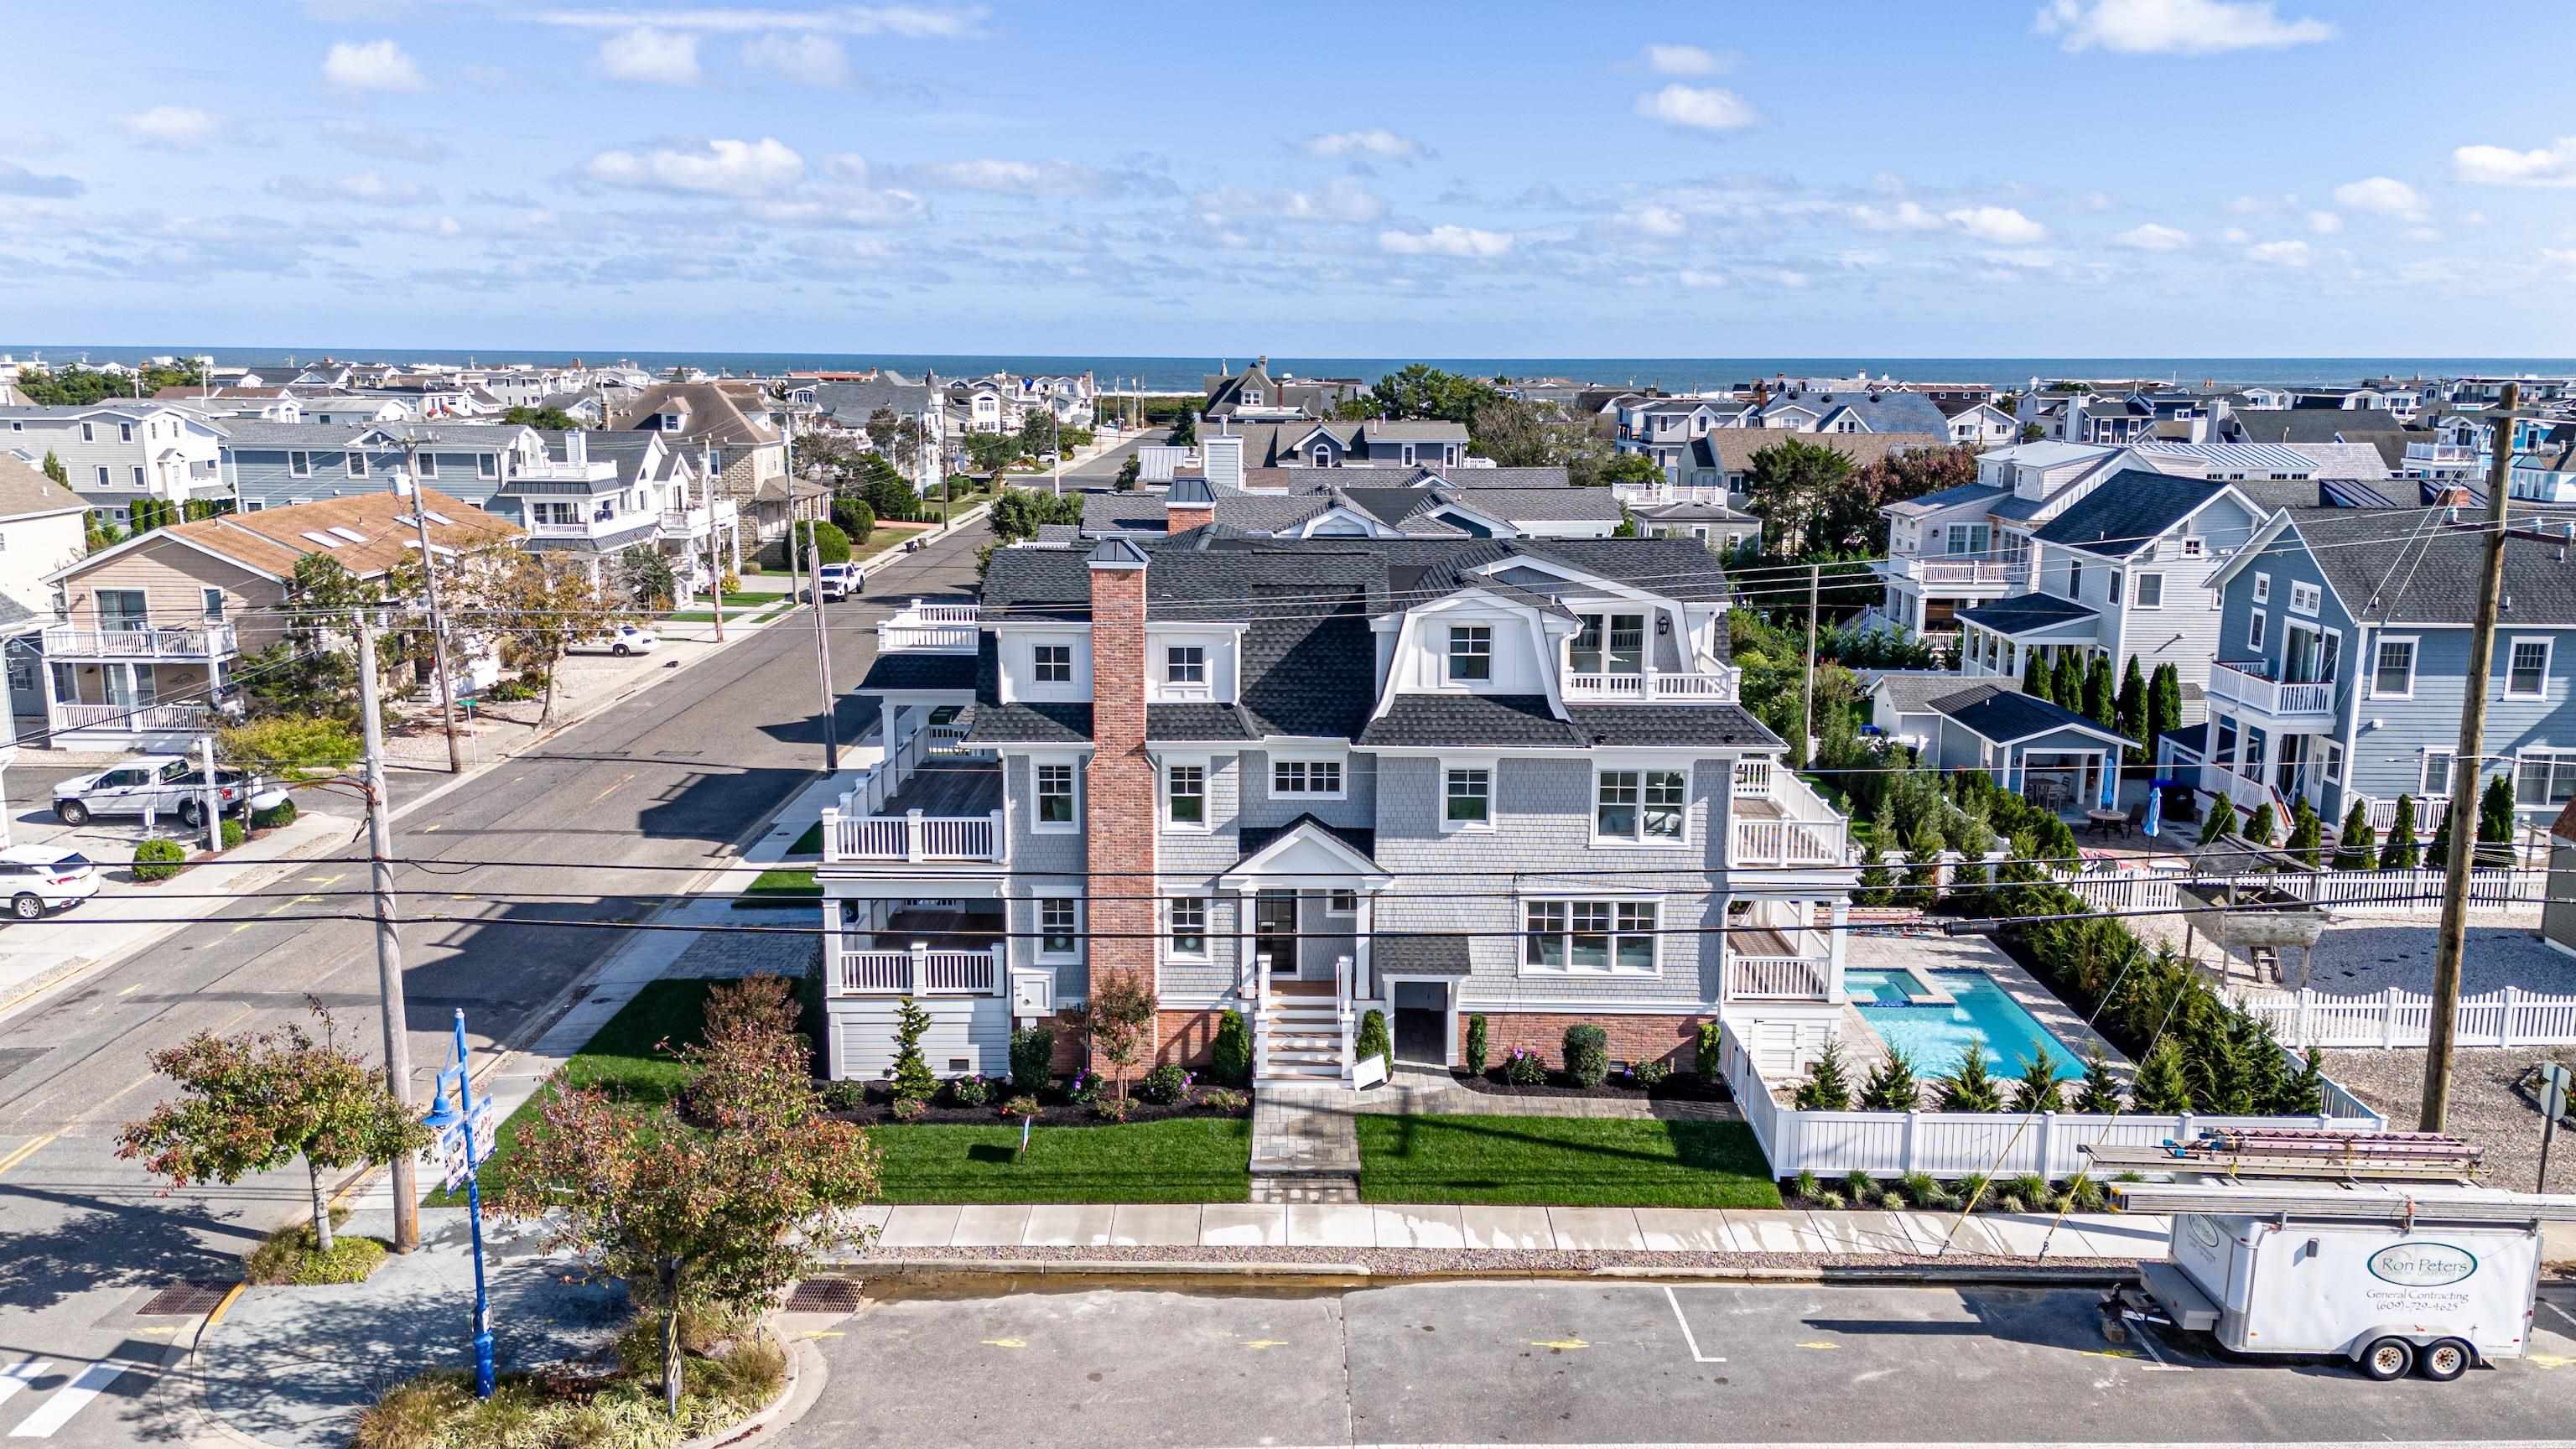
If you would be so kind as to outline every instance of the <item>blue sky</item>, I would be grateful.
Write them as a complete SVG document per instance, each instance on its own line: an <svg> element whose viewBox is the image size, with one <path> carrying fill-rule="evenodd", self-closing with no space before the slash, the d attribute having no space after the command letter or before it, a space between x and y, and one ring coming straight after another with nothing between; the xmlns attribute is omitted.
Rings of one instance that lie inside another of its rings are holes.
<svg viewBox="0 0 2576 1449"><path fill-rule="evenodd" d="M145 4L102 26L93 12L52 1L11 5L15 122L0 134L0 336L27 341L451 347L1291 355L2540 355L2576 351L2576 115L2522 58L2566 54L2576 5L2489 5L2455 30L2419 4L2141 0L1759 6L1482 4L747 6L406 0Z"/></svg>

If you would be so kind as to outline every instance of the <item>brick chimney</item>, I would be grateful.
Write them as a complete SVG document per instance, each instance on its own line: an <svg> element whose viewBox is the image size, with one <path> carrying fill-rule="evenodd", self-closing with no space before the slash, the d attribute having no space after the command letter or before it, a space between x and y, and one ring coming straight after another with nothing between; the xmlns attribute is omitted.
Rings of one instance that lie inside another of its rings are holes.
<svg viewBox="0 0 2576 1449"><path fill-rule="evenodd" d="M1088 767L1084 829L1091 898L1087 912L1089 975L1094 987L1115 974L1139 975L1150 988L1156 984L1157 911L1153 902L1158 794L1154 765L1146 751L1147 557L1133 541L1111 536L1089 555L1094 751ZM1138 1067L1155 1061L1158 1032L1149 1030L1136 1058Z"/></svg>
<svg viewBox="0 0 2576 1449"><path fill-rule="evenodd" d="M1181 477L1174 479L1166 494L1166 532L1172 536L1179 536L1211 524L1215 521L1215 499L1211 483L1205 478ZM1095 573L1094 594L1099 592ZM1095 555L1094 568L1100 567Z"/></svg>

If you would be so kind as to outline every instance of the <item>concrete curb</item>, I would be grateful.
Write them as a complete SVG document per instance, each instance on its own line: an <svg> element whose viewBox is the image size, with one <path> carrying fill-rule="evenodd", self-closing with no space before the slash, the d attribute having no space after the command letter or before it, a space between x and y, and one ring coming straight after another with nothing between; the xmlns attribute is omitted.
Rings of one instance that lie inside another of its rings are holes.
<svg viewBox="0 0 2576 1449"><path fill-rule="evenodd" d="M2106 1287L2138 1278L2134 1261L2104 1260L2094 1267L1916 1264L1892 1264L1874 1267L1666 1266L1628 1264L1561 1268L1506 1266L1408 1271L1379 1270L1362 1263L1264 1261L1009 1260L974 1258L916 1258L885 1262L856 1260L830 1264L832 1271L867 1278L1040 1277L1081 1278L1112 1285L1122 1280L1165 1283L1174 1278L1304 1281L1319 1285L1380 1286L1451 1281L1616 1280L1650 1282L1723 1282L1905 1286Z"/></svg>
<svg viewBox="0 0 2576 1449"><path fill-rule="evenodd" d="M813 1407L828 1384L828 1367L810 1339L787 1343L788 1381L775 1402L745 1420L717 1433L684 1442L676 1449L714 1449L771 1429L792 1425Z"/></svg>

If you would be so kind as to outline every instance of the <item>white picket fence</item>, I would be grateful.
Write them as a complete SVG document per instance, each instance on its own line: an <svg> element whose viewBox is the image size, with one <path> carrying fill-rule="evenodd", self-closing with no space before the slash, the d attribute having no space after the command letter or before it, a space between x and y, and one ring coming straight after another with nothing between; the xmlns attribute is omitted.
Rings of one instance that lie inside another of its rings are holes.
<svg viewBox="0 0 2576 1449"><path fill-rule="evenodd" d="M2240 1005L2270 1026L2283 1045L2294 1047L2420 1047L2430 1045L2433 998L2392 987L2370 995L2335 995L2314 990L2251 993L2240 998ZM2455 1041L2464 1047L2511 1047L2576 1044L2576 996L2543 995L2510 987L2461 1000L2455 1019Z"/></svg>
<svg viewBox="0 0 2576 1449"><path fill-rule="evenodd" d="M2035 1174L2064 1180L2088 1167L2080 1150L2084 1145L2149 1146L2192 1138L2205 1129L2237 1127L2377 1132L2385 1129L2385 1119L2338 1086L2328 1083L2326 1114L2314 1117L2241 1117L2192 1114L1985 1114L1926 1112L1810 1111L1778 1106L1730 1028L1724 1032L1723 1058L1727 1081L1777 1178L1809 1171L1829 1180L1857 1170L1884 1177L1920 1172L1948 1180L1979 1174L2002 1177Z"/></svg>
<svg viewBox="0 0 2576 1449"><path fill-rule="evenodd" d="M2183 909L2180 886L2220 884L2233 879L2250 888L2269 887L2348 914L2439 914L2445 873L2438 870L2369 870L2203 877L2175 872L2113 872L2059 876L2058 883L2096 909L2108 912L2157 912ZM2472 910L2496 910L2535 906L2546 896L2547 878L2544 870L2500 867L2472 870L2469 903Z"/></svg>

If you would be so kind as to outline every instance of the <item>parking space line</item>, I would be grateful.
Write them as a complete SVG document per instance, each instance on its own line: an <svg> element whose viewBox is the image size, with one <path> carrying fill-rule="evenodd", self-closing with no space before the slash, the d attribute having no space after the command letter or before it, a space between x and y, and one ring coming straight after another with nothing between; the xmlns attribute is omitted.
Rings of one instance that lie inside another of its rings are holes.
<svg viewBox="0 0 2576 1449"><path fill-rule="evenodd" d="M10 1431L11 1438L49 1438L130 1369L129 1365L114 1363L92 1363L70 1384L58 1390L40 1407Z"/></svg>
<svg viewBox="0 0 2576 1449"><path fill-rule="evenodd" d="M1694 1361L1700 1363L1725 1363L1726 1358L1705 1355L1696 1343L1696 1339L1674 1291L1669 1285L1664 1290Z"/></svg>
<svg viewBox="0 0 2576 1449"><path fill-rule="evenodd" d="M2562 1319L2567 1321L2572 1327L2576 1327L2576 1314L2571 1314L2564 1308L2544 1297L2540 1297L2537 1301L2543 1306L2548 1308ZM1 1168L7 1164L0 1164Z"/></svg>
<svg viewBox="0 0 2576 1449"><path fill-rule="evenodd" d="M2184 1372L2192 1371L2188 1366L2167 1364L2155 1343L2152 1328L2142 1323L2132 1337L2154 1362L2142 1367L2142 1371Z"/></svg>

